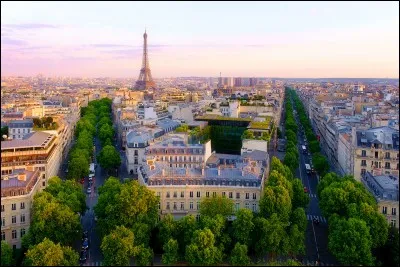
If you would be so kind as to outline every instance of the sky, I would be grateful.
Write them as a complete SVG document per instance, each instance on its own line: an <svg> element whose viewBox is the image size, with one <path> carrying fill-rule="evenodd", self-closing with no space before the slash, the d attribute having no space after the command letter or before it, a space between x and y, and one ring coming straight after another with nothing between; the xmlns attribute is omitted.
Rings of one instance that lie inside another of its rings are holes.
<svg viewBox="0 0 400 267"><path fill-rule="evenodd" d="M34 76L40 74L49 76L137 78L141 67L144 29L147 28L150 67L154 78L189 76L217 77L221 71L223 77L336 78L399 78L399 2L228 2L117 2L13 2L1 1L1 75Z"/></svg>

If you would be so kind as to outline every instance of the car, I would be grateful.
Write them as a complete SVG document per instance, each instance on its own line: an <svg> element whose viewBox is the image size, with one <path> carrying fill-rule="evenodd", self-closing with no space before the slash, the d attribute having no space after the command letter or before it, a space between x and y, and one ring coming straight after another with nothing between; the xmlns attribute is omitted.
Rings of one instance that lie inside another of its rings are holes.
<svg viewBox="0 0 400 267"><path fill-rule="evenodd" d="M89 183L89 187L93 185L93 181L90 180Z"/></svg>
<svg viewBox="0 0 400 267"><path fill-rule="evenodd" d="M87 251L85 250L81 250L80 255L80 263L85 263L87 259Z"/></svg>
<svg viewBox="0 0 400 267"><path fill-rule="evenodd" d="M308 190L305 186L304 189L304 193L308 193Z"/></svg>
<svg viewBox="0 0 400 267"><path fill-rule="evenodd" d="M89 238L88 237L88 231L84 231L82 236L82 240Z"/></svg>
<svg viewBox="0 0 400 267"><path fill-rule="evenodd" d="M87 250L89 247L89 239L88 238L84 238L83 242L82 243L82 248L83 250Z"/></svg>
<svg viewBox="0 0 400 267"><path fill-rule="evenodd" d="M80 181L81 184L84 184L85 179L83 177Z"/></svg>
<svg viewBox="0 0 400 267"><path fill-rule="evenodd" d="M91 194L91 189L90 185L87 189L87 193L90 194Z"/></svg>
<svg viewBox="0 0 400 267"><path fill-rule="evenodd" d="M313 219L313 223L317 225L319 224L319 220L317 216L314 216Z"/></svg>

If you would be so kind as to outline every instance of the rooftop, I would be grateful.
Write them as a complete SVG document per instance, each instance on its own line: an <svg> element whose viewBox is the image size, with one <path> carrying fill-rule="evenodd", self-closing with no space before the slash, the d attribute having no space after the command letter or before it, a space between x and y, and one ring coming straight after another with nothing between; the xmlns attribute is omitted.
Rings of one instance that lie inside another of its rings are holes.
<svg viewBox="0 0 400 267"><path fill-rule="evenodd" d="M356 132L357 140L357 145L360 146L365 145L370 147L374 144L380 145L391 146L393 150L394 149L399 149L399 131L389 127L385 126L383 127L379 127L373 128L363 131L358 131Z"/></svg>
<svg viewBox="0 0 400 267"><path fill-rule="evenodd" d="M44 147L55 137L53 136L55 135L43 132L38 131L40 132L33 132L26 135L24 137L22 140L14 139L10 141L2 141L1 144L1 148L2 150L14 148L38 147L42 146L43 147Z"/></svg>

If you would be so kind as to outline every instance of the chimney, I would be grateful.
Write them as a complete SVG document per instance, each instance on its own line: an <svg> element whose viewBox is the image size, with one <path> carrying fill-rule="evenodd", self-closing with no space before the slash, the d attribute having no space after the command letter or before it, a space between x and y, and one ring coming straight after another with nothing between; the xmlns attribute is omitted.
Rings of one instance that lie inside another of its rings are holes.
<svg viewBox="0 0 400 267"><path fill-rule="evenodd" d="M246 176L245 175L245 171L243 167L242 172L242 177Z"/></svg>
<svg viewBox="0 0 400 267"><path fill-rule="evenodd" d="M19 176L17 177L19 181L26 181L26 174L25 173L21 173L17 175Z"/></svg>
<svg viewBox="0 0 400 267"><path fill-rule="evenodd" d="M218 176L222 175L221 174L221 168L222 167L218 166Z"/></svg>
<svg viewBox="0 0 400 267"><path fill-rule="evenodd" d="M162 176L165 176L165 169L162 169Z"/></svg>
<svg viewBox="0 0 400 267"><path fill-rule="evenodd" d="M34 171L34 166L30 165L28 166L26 166L26 170L30 171Z"/></svg>
<svg viewBox="0 0 400 267"><path fill-rule="evenodd" d="M204 176L205 171L203 166L201 169L201 175Z"/></svg>

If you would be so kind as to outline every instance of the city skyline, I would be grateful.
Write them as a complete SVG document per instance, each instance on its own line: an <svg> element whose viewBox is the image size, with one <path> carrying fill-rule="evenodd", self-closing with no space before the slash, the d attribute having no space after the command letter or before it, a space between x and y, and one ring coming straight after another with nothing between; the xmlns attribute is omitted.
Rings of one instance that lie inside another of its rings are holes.
<svg viewBox="0 0 400 267"><path fill-rule="evenodd" d="M20 3L2 2L1 37L1 58L2 76L34 76L40 73L46 76L67 76L137 78L142 58L142 34L147 26L149 52L153 77L211 76L217 77L220 71L224 77L335 78L398 78L399 36L399 18L398 3L378 2L351 3L342 2L338 3L238 2L188 3L100 2L95 5L88 2L73 4L65 2L53 2Z"/></svg>

